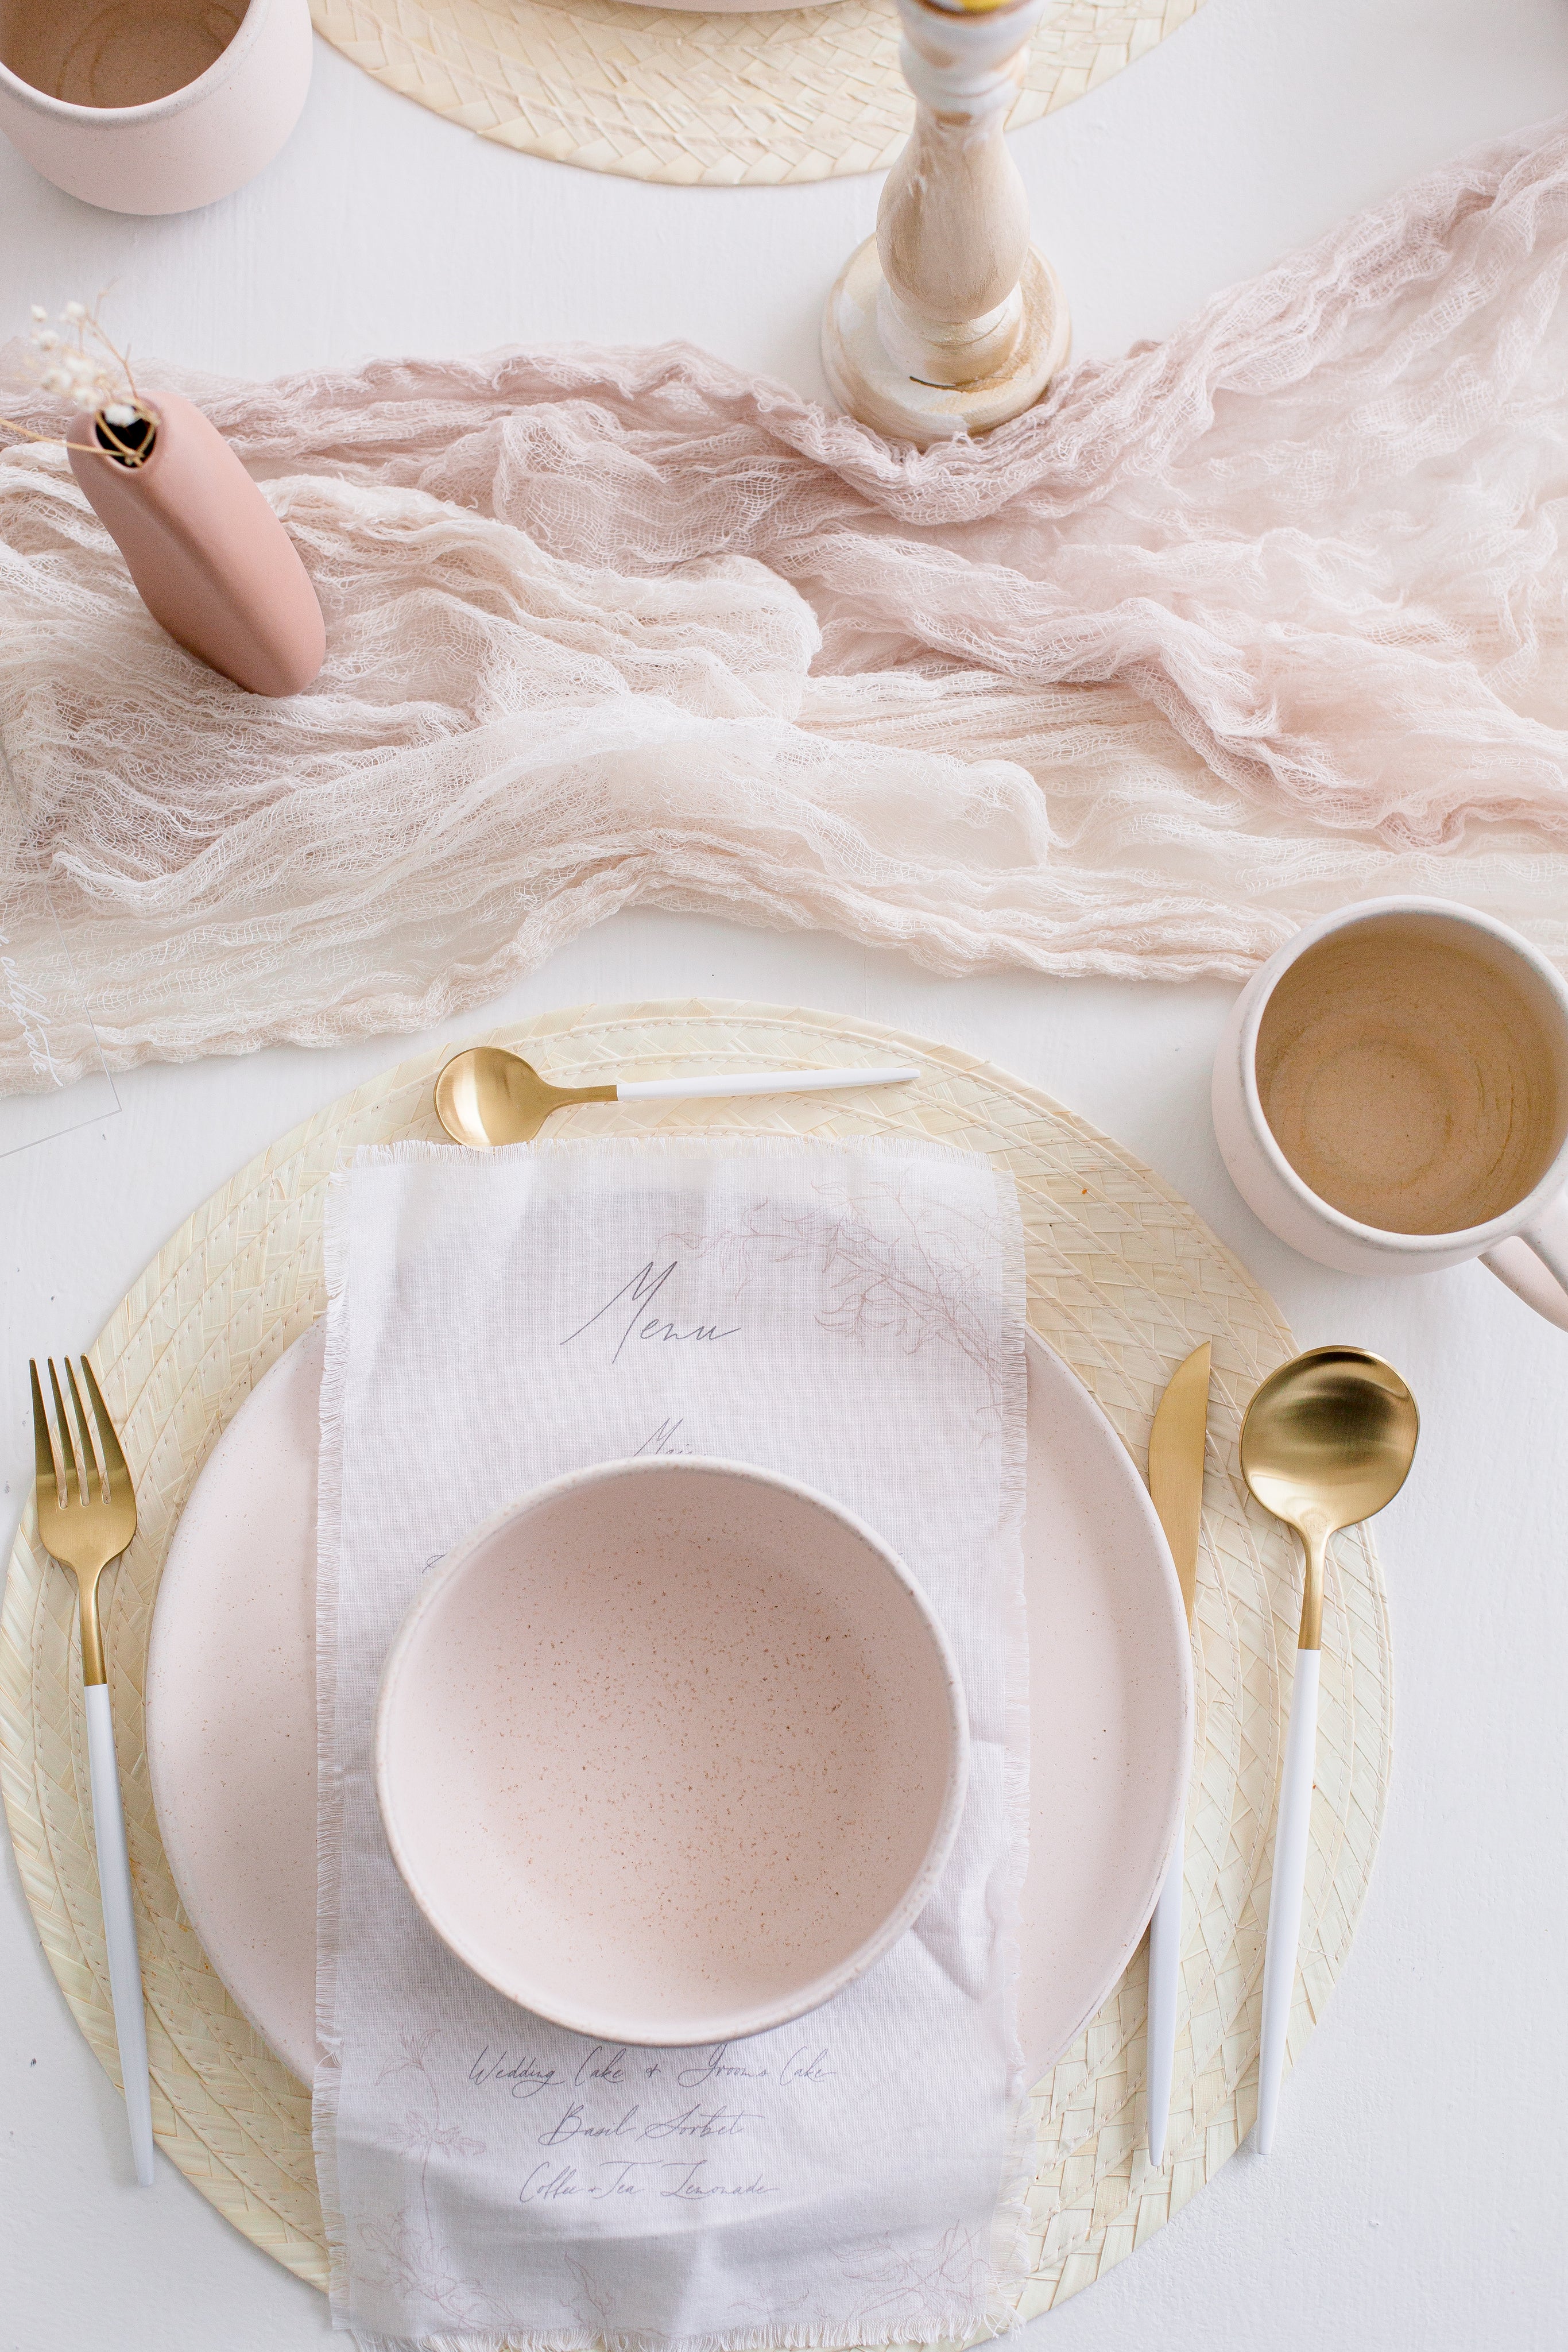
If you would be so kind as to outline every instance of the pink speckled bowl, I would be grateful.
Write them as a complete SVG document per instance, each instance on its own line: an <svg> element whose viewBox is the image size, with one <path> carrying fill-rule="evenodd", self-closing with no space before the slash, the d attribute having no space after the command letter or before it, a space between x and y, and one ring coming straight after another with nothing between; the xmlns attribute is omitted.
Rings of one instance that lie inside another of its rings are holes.
<svg viewBox="0 0 1568 2352"><path fill-rule="evenodd" d="M956 1831L968 1759L966 1708L951 1647L905 1568L867 1528L818 1494L767 1472L720 1461L664 1457L603 1465L540 1487L481 1528L434 1571L406 1618L385 1666L377 1716L376 1771L382 1822L400 1872L428 1920L462 1960L511 2000L585 2036L634 2045L680 2046L741 2038L795 2018L828 2000L869 1967L912 1923L933 1891Z"/></svg>

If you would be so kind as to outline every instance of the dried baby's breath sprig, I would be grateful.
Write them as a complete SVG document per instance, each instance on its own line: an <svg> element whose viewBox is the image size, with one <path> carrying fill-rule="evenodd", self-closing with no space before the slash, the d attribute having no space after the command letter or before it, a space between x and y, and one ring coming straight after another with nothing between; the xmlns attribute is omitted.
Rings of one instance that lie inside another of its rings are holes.
<svg viewBox="0 0 1568 2352"><path fill-rule="evenodd" d="M156 436L156 420L141 404L128 359L110 341L95 314L79 301L68 302L56 323L40 305L32 305L30 339L34 373L43 393L93 414L94 441L73 443L1 416L0 428L31 440L85 449L131 467L141 467L151 455Z"/></svg>

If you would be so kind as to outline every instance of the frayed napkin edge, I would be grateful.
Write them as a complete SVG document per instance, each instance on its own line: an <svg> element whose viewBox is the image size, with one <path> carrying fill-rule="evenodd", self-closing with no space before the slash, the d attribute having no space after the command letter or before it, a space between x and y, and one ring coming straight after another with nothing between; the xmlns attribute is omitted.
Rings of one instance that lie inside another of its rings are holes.
<svg viewBox="0 0 1568 2352"><path fill-rule="evenodd" d="M331 2028L340 1936L341 1795L339 1771L324 1760L335 1756L336 1677L319 1671L322 1654L337 1655L336 1622L341 1524L344 1407L348 1355L348 1176L340 1164L328 1180L323 1250L327 1299L325 1351L319 1402L315 1624L317 1667L317 1881L316 2063L312 2080L311 2136L328 2255L329 2304L335 2309L349 2298L349 2252L335 2158L337 2103L340 2082L340 2046Z"/></svg>
<svg viewBox="0 0 1568 2352"><path fill-rule="evenodd" d="M1009 1522L1005 1540L1008 1656L1004 1796L1009 1848L1009 1868L1000 1892L1005 2034L1010 2071L1007 2144L991 2243L991 2271L982 2333L1005 2334L1018 2320L1018 2305L1030 2276L1030 2197L1036 2164L1035 2130L1018 2010L1021 1964L1021 1901L1028 1871L1030 1838L1030 1639L1023 1541L1026 1520L1028 1469L1027 1255L1021 1210L1012 1172L988 1154L965 1154L988 1160L1005 1235L1003 1271L1017 1338L1010 1370L1014 1391L1005 1426L1001 1500Z"/></svg>
<svg viewBox="0 0 1568 2352"><path fill-rule="evenodd" d="M839 2328L810 2327L768 2328L753 2326L735 2331L679 2336L634 2331L524 2330L449 2333L410 2338L349 2331L358 2352L859 2352L859 2348L910 2345L967 2347L1004 2331L982 2316L956 2326L951 2312L907 2315L871 2326L856 2322ZM1009 2326L1017 2324L1017 2315L1009 2315Z"/></svg>

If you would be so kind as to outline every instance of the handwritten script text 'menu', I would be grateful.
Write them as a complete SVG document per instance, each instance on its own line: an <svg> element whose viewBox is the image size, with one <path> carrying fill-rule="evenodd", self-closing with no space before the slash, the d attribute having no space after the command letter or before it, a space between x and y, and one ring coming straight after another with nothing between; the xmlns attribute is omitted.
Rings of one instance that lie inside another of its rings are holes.
<svg viewBox="0 0 1568 2352"><path fill-rule="evenodd" d="M677 1269L678 1259L659 1267L651 1260L616 1291L598 1310L559 1343L568 1346L604 1321L606 1336L620 1331L610 1362L616 1363L628 1341L659 1344L715 1343L737 1334L741 1326L723 1328L701 1321L684 1328L663 1314L647 1312Z"/></svg>

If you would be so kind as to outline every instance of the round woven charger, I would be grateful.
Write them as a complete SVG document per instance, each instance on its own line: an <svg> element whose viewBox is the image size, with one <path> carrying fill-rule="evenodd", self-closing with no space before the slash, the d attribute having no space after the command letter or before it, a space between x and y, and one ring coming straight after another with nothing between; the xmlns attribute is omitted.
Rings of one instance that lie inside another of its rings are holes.
<svg viewBox="0 0 1568 2352"><path fill-rule="evenodd" d="M887 169L908 136L915 104L898 65L899 25L891 0L838 0L831 5L754 13L703 13L622 4L622 0L310 0L317 31L379 80L480 134L528 153L610 173L673 184L772 185ZM1024 125L1099 85L1188 20L1200 0L1056 0L1037 34L1009 127Z"/></svg>
<svg viewBox="0 0 1568 2352"><path fill-rule="evenodd" d="M1183 1202L1130 1157L1037 1091L962 1053L821 1013L693 1003L558 1013L496 1034L566 1082L706 1070L918 1061L920 1086L870 1095L597 1107L566 1114L559 1132L914 1133L992 1154L1015 1175L1025 1225L1031 1320L1086 1382L1142 1465L1154 1408L1175 1365L1209 1338L1214 1365L1197 1633L1197 1743L1186 1826L1184 1998L1166 2169L1151 2173L1144 2139L1145 1965L1142 1950L1102 2010L1040 2084L1034 2271L1024 2310L1031 2315L1089 2283L1167 2219L1236 2148L1254 2117L1263 1938L1284 1693L1281 1670L1294 1655L1299 1583L1291 1540L1246 1496L1237 1461L1240 1412L1260 1378L1292 1350L1272 1304ZM324 1308L321 1249L325 1181L343 1149L411 1137L439 1139L430 1092L440 1055L413 1059L329 1108L254 1161L182 1226L110 1319L94 1353L138 1487L140 1531L111 1584L106 1633L147 2000L155 2129L166 2152L213 2203L264 2250L318 2286L327 2273L312 2158L309 2097L231 2003L182 1912L151 1808L141 1696L152 1612L171 1535L212 1444L258 1378ZM12 1836L43 1946L85 2034L113 2078L118 2070L90 1829L74 1587L42 1552L29 1499L12 1557L0 1627L0 1759ZM1326 1591L1321 1727L1292 2049L1299 2048L1344 1960L1379 1836L1390 1758L1389 1650L1384 1590L1372 1545L1361 1532L1337 1543Z"/></svg>

